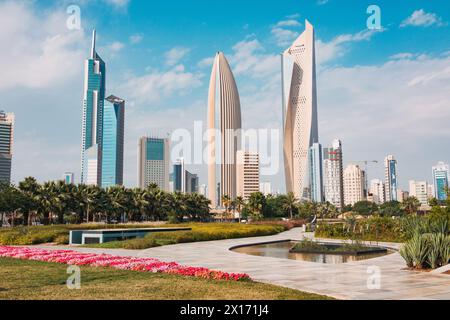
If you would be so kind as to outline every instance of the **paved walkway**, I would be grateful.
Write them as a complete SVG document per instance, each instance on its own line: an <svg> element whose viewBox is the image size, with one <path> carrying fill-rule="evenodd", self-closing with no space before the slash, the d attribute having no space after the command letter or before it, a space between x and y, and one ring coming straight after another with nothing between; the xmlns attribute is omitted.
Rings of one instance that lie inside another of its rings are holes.
<svg viewBox="0 0 450 320"><path fill-rule="evenodd" d="M450 276L403 270L405 266L404 261L398 252L388 255L372 259L340 264L324 264L304 261L254 256L233 252L228 249L240 245L283 240L298 240L304 237L312 237L312 234L302 234L300 229L296 228L273 236L190 243L159 247L136 251L120 249L106 249L70 248L82 252L106 253L124 256L154 257L164 261L175 261L181 264L211 268L228 272L245 273L249 274L254 280L319 294L327 295L342 299L450 299ZM367 285L369 278L374 267L379 268L381 279L379 289L369 289ZM393 248L398 248L398 244L384 243L382 245Z"/></svg>

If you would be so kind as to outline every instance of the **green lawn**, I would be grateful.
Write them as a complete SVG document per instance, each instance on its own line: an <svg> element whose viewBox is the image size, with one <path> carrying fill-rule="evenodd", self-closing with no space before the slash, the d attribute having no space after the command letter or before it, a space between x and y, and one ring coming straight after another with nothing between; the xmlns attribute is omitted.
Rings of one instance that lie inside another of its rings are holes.
<svg viewBox="0 0 450 320"><path fill-rule="evenodd" d="M316 295L276 286L249 281L238 282L210 280L172 275L125 271L108 268L81 267L81 290L69 290L66 285L67 274L66 265L51 263L4 258L0 258L0 300L12 299L17 300L92 300L96 299L121 300L195 300L215 299L222 300L307 300L330 299L324 296Z"/></svg>
<svg viewBox="0 0 450 320"><path fill-rule="evenodd" d="M172 244L181 243L205 241L238 238L261 236L266 236L276 234L286 230L284 226L276 225L252 225L233 223L235 224L227 223L195 223L191 224L183 224L178 226L188 227L192 228L192 231L158 232L149 234L143 238L134 239L123 241L117 241L100 244L90 245L87 247L104 248L143 249L153 247Z"/></svg>
<svg viewBox="0 0 450 320"><path fill-rule="evenodd" d="M279 225L252 225L233 223L186 223L177 225L167 224L160 225L148 224L126 225L105 225L99 224L38 226L26 227L20 226L12 228L3 228L0 232L0 245L28 245L55 242L59 244L69 244L69 230L116 228L139 228L158 227L162 226L167 227L191 227L193 232L187 232L159 233L156 235L150 235L145 239L140 239L108 243L103 246L113 248L120 248L141 249L161 245L185 242L201 241L234 238L259 236L272 235L284 231L287 227Z"/></svg>

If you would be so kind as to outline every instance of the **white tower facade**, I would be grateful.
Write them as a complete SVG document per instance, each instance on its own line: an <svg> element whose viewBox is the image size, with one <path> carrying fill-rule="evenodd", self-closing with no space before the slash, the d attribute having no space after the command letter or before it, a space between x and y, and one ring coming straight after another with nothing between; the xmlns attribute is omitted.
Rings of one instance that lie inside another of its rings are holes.
<svg viewBox="0 0 450 320"><path fill-rule="evenodd" d="M258 153L239 150L237 153L237 195L247 200L250 196L252 194L260 191L260 176L259 161L259 157Z"/></svg>
<svg viewBox="0 0 450 320"><path fill-rule="evenodd" d="M344 171L344 199L345 205L353 205L358 202L365 200L364 194L365 184L365 173L359 166L351 164L347 166L347 167Z"/></svg>
<svg viewBox="0 0 450 320"><path fill-rule="evenodd" d="M227 196L231 199L235 199L237 194L236 188L237 184L236 173L236 152L240 149L241 141L240 133L241 129L241 111L239 94L233 74L227 60L222 52L218 52L215 58L212 70L210 81L208 102L207 129L207 134L208 144L207 148L208 160L208 197L211 202L212 207L220 207L222 204L222 197Z"/></svg>
<svg viewBox="0 0 450 320"><path fill-rule="evenodd" d="M333 140L331 148L324 148L324 159L323 163L324 169L324 184L325 200L331 203L339 209L342 209L344 205L343 167L343 161L342 142L337 139Z"/></svg>
<svg viewBox="0 0 450 320"><path fill-rule="evenodd" d="M286 188L286 192L293 192L299 198L309 198L310 190L308 163L308 153L313 144L318 142L317 92L316 83L314 28L308 21L305 21L305 30L295 41L282 55L282 93L283 115L284 143L284 157Z"/></svg>

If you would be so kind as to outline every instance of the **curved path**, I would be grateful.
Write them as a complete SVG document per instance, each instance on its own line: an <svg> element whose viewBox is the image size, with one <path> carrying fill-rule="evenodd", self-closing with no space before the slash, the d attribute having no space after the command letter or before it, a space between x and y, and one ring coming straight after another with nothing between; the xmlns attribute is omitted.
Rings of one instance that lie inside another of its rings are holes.
<svg viewBox="0 0 450 320"><path fill-rule="evenodd" d="M124 256L154 257L164 261L175 261L181 264L220 270L222 271L249 274L254 280L308 292L331 296L342 299L450 299L450 276L403 270L405 266L404 261L398 252L377 258L340 264L324 264L304 261L254 256L233 252L229 248L241 245L284 240L298 240L304 237L312 237L312 234L303 234L299 227L273 236L235 239L179 244L142 250L71 248L70 249L82 252L106 253ZM374 271L379 271L380 277L380 285L378 289L369 289ZM398 244L388 243L379 243L385 246L398 249ZM48 249L55 249L55 247L44 247Z"/></svg>

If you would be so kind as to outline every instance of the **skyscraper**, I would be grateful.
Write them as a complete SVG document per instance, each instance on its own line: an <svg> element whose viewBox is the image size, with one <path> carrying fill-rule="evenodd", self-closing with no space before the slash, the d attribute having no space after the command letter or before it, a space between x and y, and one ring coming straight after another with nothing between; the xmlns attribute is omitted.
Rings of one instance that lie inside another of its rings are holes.
<svg viewBox="0 0 450 320"><path fill-rule="evenodd" d="M105 96L106 68L104 62L96 51L96 33L94 29L92 37L92 44L90 57L85 62L84 94L83 101L82 145L81 183L95 185L101 186L102 168L102 151L104 102Z"/></svg>
<svg viewBox="0 0 450 320"><path fill-rule="evenodd" d="M102 172L101 186L105 188L116 185L123 185L123 169L124 147L124 128L125 106L125 101L122 99L112 95L105 99L107 102L104 107L103 126L103 131Z"/></svg>
<svg viewBox="0 0 450 320"><path fill-rule="evenodd" d="M186 170L185 165L184 158L179 158L173 167L173 191L177 192L188 193L195 193L199 192L199 182L198 175L190 172Z"/></svg>
<svg viewBox="0 0 450 320"><path fill-rule="evenodd" d="M11 183L12 156L13 154L12 150L13 144L14 122L15 118L13 113L5 113L4 111L0 111L0 182L7 183Z"/></svg>
<svg viewBox="0 0 450 320"><path fill-rule="evenodd" d="M340 140L336 139L332 143L332 148L324 148L324 159L323 163L324 169L324 186L325 200L331 203L339 209L342 209L344 205L344 196L343 167L343 159L342 144Z"/></svg>
<svg viewBox="0 0 450 320"><path fill-rule="evenodd" d="M74 174L73 172L65 172L63 175L63 180L65 184L73 184L75 183Z"/></svg>
<svg viewBox="0 0 450 320"><path fill-rule="evenodd" d="M183 158L181 158L174 164L173 169L173 190L177 192L186 192L186 180L185 182L186 176L186 172Z"/></svg>
<svg viewBox="0 0 450 320"><path fill-rule="evenodd" d="M322 167L323 161L322 146L318 143L314 143L312 147L310 148L309 153L309 172L310 176L309 181L310 181L311 199L313 202L317 202L319 203L323 202L324 198L323 191L323 171Z"/></svg>
<svg viewBox="0 0 450 320"><path fill-rule="evenodd" d="M385 159L385 199L387 202L392 201L398 201L398 187L397 166L397 162L393 155L388 155Z"/></svg>
<svg viewBox="0 0 450 320"><path fill-rule="evenodd" d="M284 154L286 189L289 192L293 191L298 198L308 198L309 193L308 154L310 148L314 143L318 143L318 128L316 80L314 30L313 26L307 21L305 21L305 30L292 45L282 55L282 93L284 141Z"/></svg>
<svg viewBox="0 0 450 320"><path fill-rule="evenodd" d="M207 127L208 147L208 197L213 207L220 207L222 204L222 197L226 195L232 199L236 199L236 153L240 148L241 140L240 136L241 124L241 112L239 94L233 74L229 65L223 53L218 52L215 57L210 80L208 103Z"/></svg>
<svg viewBox="0 0 450 320"><path fill-rule="evenodd" d="M239 150L237 153L237 195L245 199L249 198L251 194L255 193L260 191L260 178L259 157L258 153Z"/></svg>
<svg viewBox="0 0 450 320"><path fill-rule="evenodd" d="M364 193L365 185L365 172L357 165L350 164L352 165L348 165L344 171L344 201L345 205L353 205L356 203L365 199Z"/></svg>
<svg viewBox="0 0 450 320"><path fill-rule="evenodd" d="M148 137L142 137L139 142L138 163L138 172L139 188L146 188L153 183L157 185L162 190L169 191L169 165L170 161L169 156L169 139L154 138Z"/></svg>
<svg viewBox="0 0 450 320"><path fill-rule="evenodd" d="M372 179L370 183L369 192L372 196L373 202L377 204L381 204L385 202L385 187L384 182L379 179Z"/></svg>
<svg viewBox="0 0 450 320"><path fill-rule="evenodd" d="M443 201L447 199L447 193L446 189L447 187L448 189L450 176L449 171L449 165L443 162L438 162L438 164L437 165L432 167L432 171L434 190L434 194L435 198L441 201Z"/></svg>
<svg viewBox="0 0 450 320"><path fill-rule="evenodd" d="M260 192L267 196L271 194L272 194L272 187L270 182L264 182L260 183Z"/></svg>
<svg viewBox="0 0 450 320"><path fill-rule="evenodd" d="M197 174L194 174L188 171L186 171L185 176L185 187L186 193L198 193L199 189L199 179Z"/></svg>
<svg viewBox="0 0 450 320"><path fill-rule="evenodd" d="M418 181L410 180L409 183L409 195L415 197L419 200L422 205L427 205L428 203L428 183L425 181Z"/></svg>

